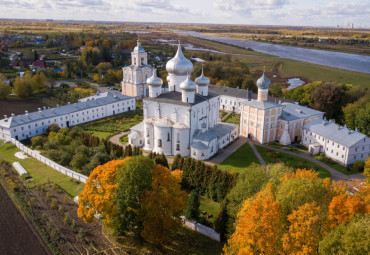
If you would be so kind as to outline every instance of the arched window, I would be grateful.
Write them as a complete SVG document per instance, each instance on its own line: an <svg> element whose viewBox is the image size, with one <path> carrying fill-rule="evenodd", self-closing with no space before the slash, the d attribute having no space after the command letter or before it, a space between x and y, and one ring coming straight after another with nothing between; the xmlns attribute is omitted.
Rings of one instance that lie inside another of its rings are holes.
<svg viewBox="0 0 370 255"><path fill-rule="evenodd" d="M160 139L158 139L158 147L162 147L162 140Z"/></svg>
<svg viewBox="0 0 370 255"><path fill-rule="evenodd" d="M168 141L170 141L170 133L168 133L167 140Z"/></svg>
<svg viewBox="0 0 370 255"><path fill-rule="evenodd" d="M149 136L149 128L146 128L147 136L148 138Z"/></svg>
<svg viewBox="0 0 370 255"><path fill-rule="evenodd" d="M180 133L177 133L177 141L179 144L180 140Z"/></svg>

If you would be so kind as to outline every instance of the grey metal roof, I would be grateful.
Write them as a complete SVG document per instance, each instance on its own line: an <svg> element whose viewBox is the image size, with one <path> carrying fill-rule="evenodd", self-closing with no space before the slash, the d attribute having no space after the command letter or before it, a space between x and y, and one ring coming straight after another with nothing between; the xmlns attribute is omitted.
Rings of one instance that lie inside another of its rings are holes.
<svg viewBox="0 0 370 255"><path fill-rule="evenodd" d="M288 121L290 121L304 118L304 119L317 115L322 115L325 113L310 108L293 103L282 103L281 105L285 107L282 110L282 115L281 113L280 119Z"/></svg>
<svg viewBox="0 0 370 255"><path fill-rule="evenodd" d="M208 88L209 91L215 93L222 95L224 95L239 98L248 99L252 98L250 96L251 92L247 90L234 88L226 87L215 85L209 85Z"/></svg>
<svg viewBox="0 0 370 255"><path fill-rule="evenodd" d="M261 101L253 100L253 99L249 101L244 101L243 104L246 105L254 107L259 109L263 109L263 110L277 107L281 107L281 105L274 102L266 101Z"/></svg>
<svg viewBox="0 0 370 255"><path fill-rule="evenodd" d="M194 103L182 102L182 96L181 92L174 91L170 91L170 92L163 93L159 95L160 96L154 98L148 97L144 98L143 101L153 101L166 103L189 106L195 105L208 100L215 97L217 97L220 95L211 92L207 94L209 95L208 96L204 96L197 94L195 94L195 99Z"/></svg>
<svg viewBox="0 0 370 255"><path fill-rule="evenodd" d="M217 135L216 135L212 132L209 130L205 130L207 131L203 132L199 129L195 131L193 135L193 139L194 139L206 142L210 142L215 139L217 139Z"/></svg>
<svg viewBox="0 0 370 255"><path fill-rule="evenodd" d="M45 109L40 110L42 111L31 112L27 114L17 115L4 119L0 120L0 126L10 128L8 127L13 127L46 119L60 116L71 113L76 112L87 109L102 106L116 102L119 102L124 100L133 99L132 97L109 91L100 94L82 99L78 102L73 104L69 104L53 108Z"/></svg>
<svg viewBox="0 0 370 255"><path fill-rule="evenodd" d="M262 76L263 77L261 77L257 80L256 84L259 89L267 89L269 88L271 83L270 81L265 74L264 72Z"/></svg>
<svg viewBox="0 0 370 255"><path fill-rule="evenodd" d="M200 150L207 150L208 148L209 147L202 142L198 141L199 142L192 143L191 146L192 148Z"/></svg>
<svg viewBox="0 0 370 255"><path fill-rule="evenodd" d="M323 137L333 141L346 147L350 147L354 145L367 136L358 132L349 129L345 127L340 126L337 124L321 119L314 119L309 123L304 126L303 129L313 132ZM369 139L366 140L369 141Z"/></svg>
<svg viewBox="0 0 370 255"><path fill-rule="evenodd" d="M236 128L239 126L237 125L226 123L220 123L218 124L212 128L208 130L210 132L217 136L217 138L220 138L228 134Z"/></svg>

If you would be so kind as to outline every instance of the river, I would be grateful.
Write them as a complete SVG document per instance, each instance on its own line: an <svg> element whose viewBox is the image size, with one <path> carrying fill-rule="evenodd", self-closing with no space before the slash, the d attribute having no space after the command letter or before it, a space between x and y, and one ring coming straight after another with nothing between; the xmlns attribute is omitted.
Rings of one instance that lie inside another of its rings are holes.
<svg viewBox="0 0 370 255"><path fill-rule="evenodd" d="M283 58L301 61L332 67L353 71L361 72L370 74L370 56L330 51L312 49L308 49L296 47L273 44L259 42L239 39L235 39L227 37L206 35L193 31L174 30L173 32L184 35L196 37L198 38L211 40L238 46L247 48L251 48L255 51L274 55Z"/></svg>

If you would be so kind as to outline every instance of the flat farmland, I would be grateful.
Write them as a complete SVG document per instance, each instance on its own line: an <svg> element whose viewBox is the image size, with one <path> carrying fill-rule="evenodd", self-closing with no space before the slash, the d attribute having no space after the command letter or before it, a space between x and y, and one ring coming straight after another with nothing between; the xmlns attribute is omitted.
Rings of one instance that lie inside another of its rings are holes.
<svg viewBox="0 0 370 255"><path fill-rule="evenodd" d="M25 110L30 111L28 112L36 111L44 106L48 106L47 104L36 100L26 99L15 99L13 100L0 100L0 119L1 119L6 115L10 116L12 112L13 113L17 115L26 113L25 112Z"/></svg>
<svg viewBox="0 0 370 255"><path fill-rule="evenodd" d="M9 255L16 254L38 254L36 255L50 254L50 252L45 250L41 240L36 236L17 209L14 205L1 185L0 186L0 254L5 254Z"/></svg>

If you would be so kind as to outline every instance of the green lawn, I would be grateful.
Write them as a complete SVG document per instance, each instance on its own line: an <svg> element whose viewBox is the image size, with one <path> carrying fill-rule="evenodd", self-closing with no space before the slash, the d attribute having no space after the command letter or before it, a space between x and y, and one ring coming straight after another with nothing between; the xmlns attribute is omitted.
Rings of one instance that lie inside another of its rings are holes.
<svg viewBox="0 0 370 255"><path fill-rule="evenodd" d="M120 142L122 145L126 145L128 142L128 135L123 135L125 136L120 137Z"/></svg>
<svg viewBox="0 0 370 255"><path fill-rule="evenodd" d="M218 165L219 169L226 169L231 171L240 172L241 172L246 168L252 163L255 162L255 163L259 163L259 162L252 149L248 143L247 143L242 146L225 160L220 164Z"/></svg>
<svg viewBox="0 0 370 255"><path fill-rule="evenodd" d="M360 173L356 171L352 168L349 168L347 171L347 168L327 158L322 158L321 156L317 155L315 156L313 156L313 158L329 166L342 173L348 175L353 174L357 174Z"/></svg>
<svg viewBox="0 0 370 255"><path fill-rule="evenodd" d="M273 158L268 156L267 153L269 153L268 149L258 145L254 145L259 152L263 158L266 163L272 163L275 161L283 162L289 166L290 166L296 169L301 168L311 169L315 170L319 173L319 177L322 178L331 177L331 174L325 169L311 162L301 158L287 154L279 152L276 153L277 157ZM275 150L270 152L275 153Z"/></svg>
<svg viewBox="0 0 370 255"><path fill-rule="evenodd" d="M227 113L228 112L222 111L220 109L219 114L220 118L223 118Z"/></svg>
<svg viewBox="0 0 370 255"><path fill-rule="evenodd" d="M222 121L224 122L238 125L240 124L240 114L235 114L234 113L230 114L229 116L227 116L225 120Z"/></svg>
<svg viewBox="0 0 370 255"><path fill-rule="evenodd" d="M91 131L97 134L97 136L108 136L129 130L130 128L139 123L143 120L143 112L139 110L128 112L121 115L102 120L90 123L83 125L79 125L86 131Z"/></svg>
<svg viewBox="0 0 370 255"><path fill-rule="evenodd" d="M220 208L220 203L214 201L204 196L200 196L200 210L204 210L208 214L212 214L212 218L209 219L209 221L213 223Z"/></svg>
<svg viewBox="0 0 370 255"><path fill-rule="evenodd" d="M0 152L1 158L11 162L20 162L23 167L27 170L31 177L35 180L33 183L28 183L31 187L37 184L42 184L50 182L54 183L58 185L71 195L76 196L80 194L84 187L84 183L76 183L72 181L73 179L63 174L62 174L48 166L33 158L24 159L24 160L18 158L13 155L20 150L12 144L6 144L0 141Z"/></svg>
<svg viewBox="0 0 370 255"><path fill-rule="evenodd" d="M95 136L99 137L101 139L107 139L114 134L113 132L109 132L95 131L87 131L90 133L94 135Z"/></svg>

